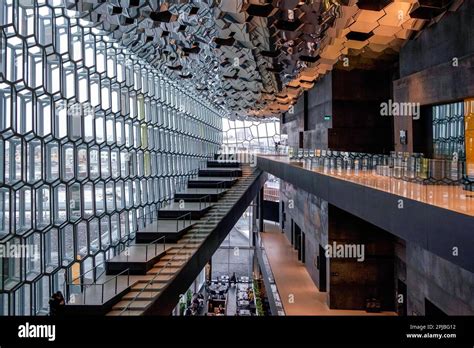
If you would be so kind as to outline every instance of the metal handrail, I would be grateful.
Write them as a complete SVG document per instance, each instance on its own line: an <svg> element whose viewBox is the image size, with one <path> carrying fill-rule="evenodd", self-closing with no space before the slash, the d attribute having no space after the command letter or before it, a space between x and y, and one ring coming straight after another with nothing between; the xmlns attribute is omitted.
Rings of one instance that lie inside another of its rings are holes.
<svg viewBox="0 0 474 348"><path fill-rule="evenodd" d="M159 207L158 209L151 211L143 215L144 216L137 217L137 231L139 227L139 221L143 221L146 217L147 218L151 215L156 214L158 221L158 215Z"/></svg>
<svg viewBox="0 0 474 348"><path fill-rule="evenodd" d="M189 212L182 215L177 218L176 219L177 224L176 225L177 229L176 230L177 233L179 230L179 222L182 218L183 224L183 228L187 227L186 226L186 217L189 216L189 225L191 225L191 212Z"/></svg>
<svg viewBox="0 0 474 348"><path fill-rule="evenodd" d="M178 181L177 185L176 185L178 189L178 190L175 190L175 194L179 189L180 190L184 187L186 187L186 185L189 179L186 177L187 178L181 177Z"/></svg>
<svg viewBox="0 0 474 348"><path fill-rule="evenodd" d="M163 245L164 251L166 248L166 236L162 236L156 239L151 242L144 244L136 244L130 245L130 244L126 247L129 249L133 247L140 248L146 247L145 248L145 261L148 261L148 247L153 244L155 245L155 255L154 253L155 257L157 253L157 242L163 239L164 241ZM129 252L126 254L127 258L127 262L129 261L129 257L130 253Z"/></svg>
<svg viewBox="0 0 474 348"><path fill-rule="evenodd" d="M162 218L160 219L159 214L159 210L169 205L171 200L172 202L173 200L173 198L166 198L162 203L162 205L160 202L160 206L154 210L151 211L137 218L137 226L139 221L142 221L149 216L152 215L156 214L156 220L162 220L161 219L165 220L165 218ZM138 225L137 228L138 230Z"/></svg>
<svg viewBox="0 0 474 348"><path fill-rule="evenodd" d="M143 294L150 284L152 284L157 277L162 274L162 273L171 263L178 254L179 253L177 253L155 274L139 292L134 296L120 313L120 317L124 313L129 310L130 306ZM185 245L179 249L179 250L183 249Z"/></svg>
<svg viewBox="0 0 474 348"><path fill-rule="evenodd" d="M68 284L66 278L63 283L63 288L65 289L66 293L66 299L69 299L69 285L79 285L83 286L88 284L74 284L74 281L78 280L83 278L83 276L103 265L104 267L106 263L105 261L95 266L89 270L72 279ZM93 280L95 282L99 276L100 277L104 272L105 274L105 266L104 268L103 272L100 273L100 275L95 274Z"/></svg>
<svg viewBox="0 0 474 348"><path fill-rule="evenodd" d="M147 244L146 252L146 256L145 257L147 262L148 258L147 255L148 249L148 245L150 245L154 244L155 246L155 251L154 255L156 256L157 252L157 249L156 251L158 240L159 242L162 238L163 240L163 250L166 250L166 236L162 236Z"/></svg>
<svg viewBox="0 0 474 348"><path fill-rule="evenodd" d="M104 301L104 285L111 281L113 278L115 281L115 289L114 294L117 294L118 277L124 273L126 272L127 274L127 286L131 285L130 284L130 270L131 269L127 268L116 275L112 278L108 280L101 284L102 285L101 294L101 303L105 302Z"/></svg>
<svg viewBox="0 0 474 348"><path fill-rule="evenodd" d="M71 282L72 283L76 280L83 277L86 274L94 270L98 267L102 265L105 265L105 262L103 262L99 264L87 271L81 274L75 278L72 279ZM64 280L64 284L66 284L66 280ZM105 268L104 271L105 273Z"/></svg>
<svg viewBox="0 0 474 348"><path fill-rule="evenodd" d="M132 303L136 301L141 294L155 281L158 276L162 274L162 273L172 262L176 257L176 256L180 255L179 252L178 252L174 255L173 255L171 259L156 273L147 283L130 301L120 313L120 315L121 315L129 309ZM183 245L178 251L179 251L183 250L187 244L183 243Z"/></svg>
<svg viewBox="0 0 474 348"><path fill-rule="evenodd" d="M215 184L219 187L216 187L222 189L224 188L223 186L225 182L226 181L220 181ZM195 188L188 188L186 189L190 191L191 192L193 191L191 190L207 189L205 188L197 187ZM187 182L188 181L184 182L187 183ZM195 176L198 177L200 176Z"/></svg>
<svg viewBox="0 0 474 348"><path fill-rule="evenodd" d="M167 221L176 221L177 223L177 227L176 232L180 231L179 230L179 221L182 220L183 222L183 229L186 225L186 222L185 224L186 219L183 217L189 216L189 220L188 218L189 224L191 224L191 212L188 212L176 218L161 218L157 217L156 221L162 220Z"/></svg>
<svg viewBox="0 0 474 348"><path fill-rule="evenodd" d="M163 267L158 270L155 274L147 283L129 302L120 313L119 315L122 315L128 311L129 311L132 305L153 283L157 278L160 275L171 265L172 261L174 261L178 255L184 255L179 252L185 250L187 243L183 243L183 245L177 250L176 254L171 257L171 259L167 261ZM211 222L211 219L215 221L214 217L217 216L217 211L216 214L211 214L205 218L203 222ZM196 238L196 234L191 234L191 241ZM145 311L151 304L150 302L145 308ZM200 227L197 232L202 231L200 230L204 227ZM206 226L206 223L203 223L202 226ZM183 254L187 256L187 253Z"/></svg>
<svg viewBox="0 0 474 348"><path fill-rule="evenodd" d="M118 281L118 277L124 274L125 273L127 273L127 286L131 285L130 284L130 270L131 269L127 268L111 278L102 283L98 284L77 284L69 283L66 285L72 285L76 286L79 285L84 287L83 296L83 304L86 305L87 289L88 288L94 286L101 286L101 302L103 305L104 301L104 289L105 284L109 283L110 281L115 280L115 286L114 295L118 294L117 293Z"/></svg>
<svg viewBox="0 0 474 348"><path fill-rule="evenodd" d="M183 244L178 250L176 254L172 256L172 257L147 283L130 301L120 313L119 315L122 315L130 309L130 307L141 295L154 281L171 263L178 255L183 255L179 253L185 249L187 243L183 243ZM211 216L209 216L206 220L207 222L211 221ZM195 235L191 235L191 239L195 239ZM212 216L214 215L213 213Z"/></svg>
<svg viewBox="0 0 474 348"><path fill-rule="evenodd" d="M223 192L224 192L224 185L225 181L221 181L216 184L217 192L219 194Z"/></svg>
<svg viewBox="0 0 474 348"><path fill-rule="evenodd" d="M220 153L226 155L236 155L240 153L248 153L252 151L256 154L284 155L288 154L289 150L291 147L287 145L281 144L277 147L269 146L263 146L251 145L243 147L244 146L228 146L224 144L220 149Z"/></svg>
<svg viewBox="0 0 474 348"><path fill-rule="evenodd" d="M206 203L206 200L208 200L208 205L206 206L205 204L205 208L210 206L211 204L211 197L210 195L207 195L199 197L199 208L201 211L202 202Z"/></svg>
<svg viewBox="0 0 474 348"><path fill-rule="evenodd" d="M206 167L206 166L208 159L202 159L204 160L199 160L198 168L201 169L205 169ZM203 165L201 164L206 163Z"/></svg>

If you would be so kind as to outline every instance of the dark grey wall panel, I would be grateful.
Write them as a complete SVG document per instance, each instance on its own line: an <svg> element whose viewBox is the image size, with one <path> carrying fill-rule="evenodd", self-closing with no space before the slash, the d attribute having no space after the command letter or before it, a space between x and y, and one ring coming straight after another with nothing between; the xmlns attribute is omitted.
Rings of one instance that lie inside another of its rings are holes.
<svg viewBox="0 0 474 348"><path fill-rule="evenodd" d="M264 200L263 203L263 216L265 220L271 220L269 221L279 222L280 217L279 216L279 202L270 201Z"/></svg>
<svg viewBox="0 0 474 348"><path fill-rule="evenodd" d="M461 57L474 53L474 0L464 0L463 4L459 10L455 12L448 12L439 23L425 29L417 39L409 41L400 51L400 76L403 77L428 68L446 62L451 62L454 57Z"/></svg>
<svg viewBox="0 0 474 348"><path fill-rule="evenodd" d="M451 61L450 61L394 81L394 101L401 102L414 102L422 105L426 105L451 102L474 96L474 55L459 58L459 65L454 67ZM408 118L396 117L394 121L403 120L411 120Z"/></svg>
<svg viewBox="0 0 474 348"><path fill-rule="evenodd" d="M328 206L327 202L316 196L298 188L299 187L282 180L280 185L282 202L285 206L285 212L287 216L287 221L284 228L284 231L288 241L291 241L291 219L305 234L305 261L304 265L316 286L321 290L320 277L320 272L317 266L317 258L320 254L319 245L324 246L328 244ZM326 274L329 274L329 262L326 263Z"/></svg>

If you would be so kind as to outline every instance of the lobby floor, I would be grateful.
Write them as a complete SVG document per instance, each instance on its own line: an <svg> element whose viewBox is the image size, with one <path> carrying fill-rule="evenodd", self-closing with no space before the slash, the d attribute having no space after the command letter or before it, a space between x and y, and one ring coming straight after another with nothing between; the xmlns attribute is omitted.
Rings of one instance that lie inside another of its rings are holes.
<svg viewBox="0 0 474 348"><path fill-rule="evenodd" d="M277 287L286 315L359 315L363 316L374 315L397 315L393 312L369 313L359 310L339 310L329 309L326 300L327 293L320 292L312 280L304 265L297 258L297 253L292 247L290 243L281 231L279 226L271 223L265 223L265 232L261 234L264 246L274 277ZM294 300L290 301L290 296Z"/></svg>

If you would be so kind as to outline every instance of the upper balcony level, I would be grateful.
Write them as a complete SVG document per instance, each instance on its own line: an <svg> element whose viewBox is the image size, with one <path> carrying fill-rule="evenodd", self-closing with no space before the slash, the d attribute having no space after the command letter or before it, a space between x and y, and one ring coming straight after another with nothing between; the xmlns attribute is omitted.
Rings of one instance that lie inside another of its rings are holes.
<svg viewBox="0 0 474 348"><path fill-rule="evenodd" d="M349 171L317 167L304 160L290 160L287 156L259 155L257 159L257 167L282 179L309 193L313 194L342 209L383 229L405 240L417 243L425 249L470 271L474 271L474 257L472 252L474 248L474 193L456 185L425 185L375 174L371 171Z"/></svg>

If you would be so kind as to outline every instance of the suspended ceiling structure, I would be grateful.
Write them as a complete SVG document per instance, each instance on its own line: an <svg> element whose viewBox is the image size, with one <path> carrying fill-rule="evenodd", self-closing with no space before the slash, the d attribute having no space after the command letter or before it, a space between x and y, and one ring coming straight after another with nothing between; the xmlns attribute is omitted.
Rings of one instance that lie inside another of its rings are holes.
<svg viewBox="0 0 474 348"><path fill-rule="evenodd" d="M110 41L119 43L150 63L164 75L187 89L192 90L223 111L224 116L240 119L251 116L263 118L276 117L288 110L302 92L313 87L318 79L336 66L347 69L360 68L369 68L392 62L405 42L416 37L422 29L437 22L449 11L454 11L462 4L462 0L278 0L271 1L247 0L160 1L156 0L69 0L64 2L69 14L107 33Z"/></svg>

